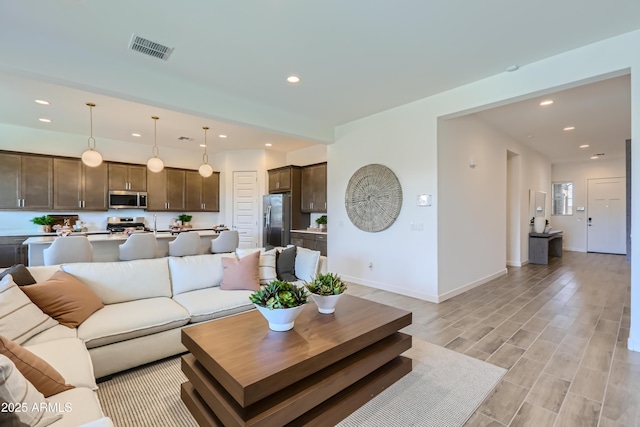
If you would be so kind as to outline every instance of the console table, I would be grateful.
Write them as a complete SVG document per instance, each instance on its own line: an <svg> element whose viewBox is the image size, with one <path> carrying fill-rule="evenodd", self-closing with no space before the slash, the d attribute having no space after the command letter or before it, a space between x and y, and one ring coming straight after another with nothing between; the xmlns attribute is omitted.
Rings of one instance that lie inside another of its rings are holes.
<svg viewBox="0 0 640 427"><path fill-rule="evenodd" d="M561 231L554 233L529 233L529 263L536 264L549 264L549 257L562 257L562 240L563 236Z"/></svg>

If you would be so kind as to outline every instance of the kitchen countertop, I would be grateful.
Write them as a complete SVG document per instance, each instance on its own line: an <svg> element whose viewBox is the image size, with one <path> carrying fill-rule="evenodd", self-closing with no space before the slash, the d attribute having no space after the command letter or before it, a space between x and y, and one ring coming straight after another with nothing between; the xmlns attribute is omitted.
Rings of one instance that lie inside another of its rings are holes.
<svg viewBox="0 0 640 427"><path fill-rule="evenodd" d="M310 231L305 229L301 229L297 230L293 229L295 230L290 230L290 232L300 233L315 234L325 235L328 233L325 231Z"/></svg>
<svg viewBox="0 0 640 427"><path fill-rule="evenodd" d="M90 242L119 241L123 241L127 239L128 236L124 233L98 234L93 234L90 232L75 232L70 235L86 235ZM22 244L26 245L49 244L59 237L54 233L42 233L43 235L35 237L28 237ZM190 230L190 232L197 232L201 237L214 236L218 236L218 233L210 229L204 229L202 230ZM175 233L171 233L170 231L158 231L156 234L156 238L161 239L175 238Z"/></svg>

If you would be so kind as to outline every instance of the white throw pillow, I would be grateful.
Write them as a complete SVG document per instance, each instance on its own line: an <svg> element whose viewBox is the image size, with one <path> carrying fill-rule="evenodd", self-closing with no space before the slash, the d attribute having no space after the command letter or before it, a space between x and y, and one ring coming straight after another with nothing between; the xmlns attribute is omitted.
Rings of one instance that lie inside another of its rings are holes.
<svg viewBox="0 0 640 427"><path fill-rule="evenodd" d="M311 250L301 247L297 247L296 251L295 266L295 274L298 279L308 282L311 282L317 275L320 257L320 252L318 251Z"/></svg>
<svg viewBox="0 0 640 427"><path fill-rule="evenodd" d="M259 270L260 285L265 285L277 279L276 268L276 249L274 248L268 251L264 251L264 247L260 249L256 248L246 249L238 248L236 251L236 255L240 258L254 252L260 251Z"/></svg>
<svg viewBox="0 0 640 427"><path fill-rule="evenodd" d="M26 294L14 283L11 275L6 275L0 282L0 335L20 344L39 333L55 326L60 323L46 314L28 298Z"/></svg>
<svg viewBox="0 0 640 427"><path fill-rule="evenodd" d="M9 358L0 354L0 399L2 402L3 417L8 417L12 414L16 416L19 421L29 426L42 427L47 426L62 418L62 414L57 409L55 405L49 406L47 399L24 377Z"/></svg>

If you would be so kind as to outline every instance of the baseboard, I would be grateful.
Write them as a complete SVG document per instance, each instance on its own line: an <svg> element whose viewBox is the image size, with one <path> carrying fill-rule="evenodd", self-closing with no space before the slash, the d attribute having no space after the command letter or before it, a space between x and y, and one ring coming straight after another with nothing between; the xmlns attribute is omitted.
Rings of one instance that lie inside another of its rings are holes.
<svg viewBox="0 0 640 427"><path fill-rule="evenodd" d="M524 265L528 264L528 260L524 261L525 262L515 261L508 261L507 259L506 264L507 266L516 267L521 267Z"/></svg>
<svg viewBox="0 0 640 427"><path fill-rule="evenodd" d="M497 278L507 274L507 269L505 268L495 273L480 279L458 288L439 295L437 301L438 303L446 301L446 300L486 283Z"/></svg>
<svg viewBox="0 0 640 427"><path fill-rule="evenodd" d="M347 282L351 282L360 285L391 292L435 303L439 302L437 296L424 293L383 283L346 275L341 275L342 279Z"/></svg>

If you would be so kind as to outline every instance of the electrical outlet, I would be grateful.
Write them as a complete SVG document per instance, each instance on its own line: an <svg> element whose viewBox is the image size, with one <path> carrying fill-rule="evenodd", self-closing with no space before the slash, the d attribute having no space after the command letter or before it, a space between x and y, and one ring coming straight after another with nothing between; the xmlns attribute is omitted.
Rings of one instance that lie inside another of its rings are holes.
<svg viewBox="0 0 640 427"><path fill-rule="evenodd" d="M370 270L373 270L374 266L373 268L373 262L370 262L368 266Z"/></svg>
<svg viewBox="0 0 640 427"><path fill-rule="evenodd" d="M422 222L411 222L410 225L410 231L423 231L424 229L424 223Z"/></svg>

